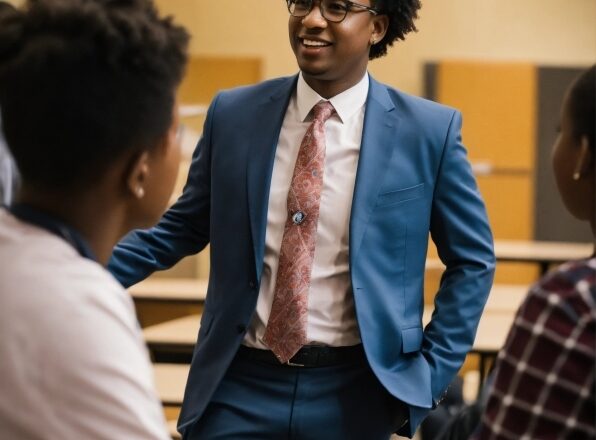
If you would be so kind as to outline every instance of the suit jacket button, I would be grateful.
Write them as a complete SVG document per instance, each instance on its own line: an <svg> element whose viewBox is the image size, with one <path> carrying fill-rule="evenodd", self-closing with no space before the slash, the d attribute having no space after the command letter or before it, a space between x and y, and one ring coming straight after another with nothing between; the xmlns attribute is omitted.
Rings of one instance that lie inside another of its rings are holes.
<svg viewBox="0 0 596 440"><path fill-rule="evenodd" d="M242 324L238 324L236 328L238 333L241 334L243 334L246 330L246 326Z"/></svg>

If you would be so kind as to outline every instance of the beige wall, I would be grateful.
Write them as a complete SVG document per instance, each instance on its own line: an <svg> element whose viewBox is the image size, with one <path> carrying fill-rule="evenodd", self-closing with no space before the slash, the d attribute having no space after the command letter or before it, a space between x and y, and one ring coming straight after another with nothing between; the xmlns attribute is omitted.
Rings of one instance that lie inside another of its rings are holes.
<svg viewBox="0 0 596 440"><path fill-rule="evenodd" d="M423 6L418 24L419 32L393 48L387 57L373 62L369 70L379 79L409 92L418 94L422 92L422 66L425 61L444 59L472 59L523 60L544 64L587 65L596 61L596 0L423 0ZM162 11L173 14L190 29L194 36L191 49L194 54L261 56L264 61L264 76L268 78L292 73L297 69L287 41L287 13L284 0L254 0L250 2L239 0L156 0Z"/></svg>
<svg viewBox="0 0 596 440"><path fill-rule="evenodd" d="M422 94L422 66L425 61L445 59L480 59L526 61L544 64L587 65L596 62L596 0L423 0L423 6L418 24L419 32L410 36L391 50L388 56L371 64L370 70L378 79L415 94ZM155 0L162 12L174 14L178 20L186 25L193 35L191 50L196 55L238 55L263 57L264 77L269 78L296 72L295 63L287 41L287 13L284 0ZM21 0L9 1L18 4Z"/></svg>

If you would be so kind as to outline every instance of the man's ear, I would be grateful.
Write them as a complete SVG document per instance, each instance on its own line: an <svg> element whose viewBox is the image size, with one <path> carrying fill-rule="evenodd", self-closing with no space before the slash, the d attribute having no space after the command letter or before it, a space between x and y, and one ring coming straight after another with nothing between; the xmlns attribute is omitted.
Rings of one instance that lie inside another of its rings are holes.
<svg viewBox="0 0 596 440"><path fill-rule="evenodd" d="M581 139L580 150L575 166L574 170L573 179L577 181L578 180L585 176L593 174L595 165L594 160L594 156L589 144L589 140L587 136L583 135Z"/></svg>
<svg viewBox="0 0 596 440"><path fill-rule="evenodd" d="M377 15L372 18L373 24L373 32L371 36L371 45L379 43L384 37L388 29L389 23L389 19L387 15Z"/></svg>
<svg viewBox="0 0 596 440"><path fill-rule="evenodd" d="M126 183L127 189L136 199L142 199L145 194L145 187L149 174L150 167L149 166L149 152L144 151L132 157L130 166L128 168L128 174L126 177Z"/></svg>

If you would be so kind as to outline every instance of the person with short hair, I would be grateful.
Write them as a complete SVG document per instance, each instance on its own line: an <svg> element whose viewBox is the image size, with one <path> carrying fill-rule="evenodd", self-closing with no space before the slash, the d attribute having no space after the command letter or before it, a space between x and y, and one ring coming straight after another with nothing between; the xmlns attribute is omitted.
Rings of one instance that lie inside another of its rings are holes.
<svg viewBox="0 0 596 440"><path fill-rule="evenodd" d="M22 175L22 185L12 205L0 211L0 432L1 439L88 439L164 440L170 438L165 425L163 410L154 390L152 369L130 296L104 267L116 242L131 229L152 225L164 211L175 182L181 151L177 139L178 120L174 97L185 67L188 34L170 19L159 16L151 0L30 0L19 8L0 13L0 105L6 141Z"/></svg>
<svg viewBox="0 0 596 440"><path fill-rule="evenodd" d="M473 343L478 322L492 283L495 262L490 227L461 139L461 115L455 110L404 93L376 81L367 71L369 60L383 56L391 45L415 29L419 0L287 0L290 44L301 72L296 75L218 93L208 110L202 138L196 148L184 192L153 229L133 232L115 248L109 268L126 287L210 245L209 286L178 426L185 439L352 439L385 440L394 432L412 436L421 420L442 397ZM446 266L431 322L423 329L423 286L429 231Z"/></svg>
<svg viewBox="0 0 596 440"><path fill-rule="evenodd" d="M481 421L481 425L473 438L477 440L524 439L565 439L576 440L596 438L596 400L595 396L596 358L596 239L594 253L590 258L567 262L549 273L531 288L524 302L520 307L503 349L499 352ZM552 164L559 192L566 208L575 217L589 222L596 237L596 64L578 77L569 88L562 106L558 137L553 148Z"/></svg>

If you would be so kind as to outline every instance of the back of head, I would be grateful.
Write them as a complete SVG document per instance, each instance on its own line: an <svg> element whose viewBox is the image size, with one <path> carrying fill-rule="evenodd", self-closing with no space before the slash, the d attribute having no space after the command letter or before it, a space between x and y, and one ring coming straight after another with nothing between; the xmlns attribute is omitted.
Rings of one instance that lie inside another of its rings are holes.
<svg viewBox="0 0 596 440"><path fill-rule="evenodd" d="M572 85L569 90L568 102L570 115L573 122L574 135L578 140L583 136L587 137L591 149L594 153L596 141L596 65L593 66L581 74Z"/></svg>
<svg viewBox="0 0 596 440"><path fill-rule="evenodd" d="M561 197L568 211L576 218L590 221L593 232L596 237L596 147L595 143L596 131L596 64L581 74L572 84L569 88L562 106L559 135L553 147L552 162L554 174Z"/></svg>
<svg viewBox="0 0 596 440"><path fill-rule="evenodd" d="M150 148L166 135L171 124L176 89L181 79L186 61L187 33L168 18L160 18L151 0L28 0L21 10L0 7L0 106L6 139L25 182L33 187L62 189L73 187L83 188L93 184L112 163L127 153Z"/></svg>

